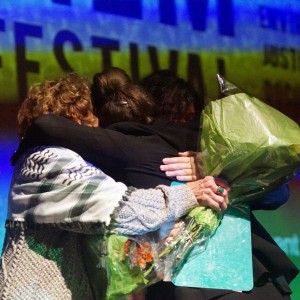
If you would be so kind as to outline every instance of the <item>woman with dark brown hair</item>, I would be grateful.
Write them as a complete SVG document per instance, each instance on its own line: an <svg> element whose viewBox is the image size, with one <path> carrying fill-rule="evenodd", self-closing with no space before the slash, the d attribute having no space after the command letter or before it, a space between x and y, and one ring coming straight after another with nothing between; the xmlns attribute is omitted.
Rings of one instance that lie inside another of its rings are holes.
<svg viewBox="0 0 300 300"><path fill-rule="evenodd" d="M93 82L91 90L92 100L95 114L102 117L100 119L101 123L101 127L106 127L112 124L125 121L138 122L144 124L149 124L153 122L154 118L154 105L153 101L147 93L138 85L133 82L125 71L116 67L112 67L100 73L96 73L93 78Z"/></svg>
<svg viewBox="0 0 300 300"><path fill-rule="evenodd" d="M171 120L178 123L186 123L196 119L198 123L199 121L200 114L204 106L204 100L192 85L182 78L178 77L175 73L170 70L159 70L143 78L139 83L152 98L154 101L156 108L156 118Z"/></svg>

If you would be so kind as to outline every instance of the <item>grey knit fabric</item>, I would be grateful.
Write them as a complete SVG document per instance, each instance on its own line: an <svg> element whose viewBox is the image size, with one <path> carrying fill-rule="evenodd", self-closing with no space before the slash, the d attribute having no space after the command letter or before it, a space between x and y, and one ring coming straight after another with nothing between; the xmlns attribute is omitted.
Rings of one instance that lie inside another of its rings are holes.
<svg viewBox="0 0 300 300"><path fill-rule="evenodd" d="M143 234L157 229L164 223L174 221L187 213L198 204L197 200L192 192L188 187L184 185L169 187L161 185L155 189L149 190L137 189L127 190L126 194L120 202L119 206L114 213L114 232L120 234L125 234L129 235L136 234Z"/></svg>
<svg viewBox="0 0 300 300"><path fill-rule="evenodd" d="M92 300L93 298L83 261L80 245L80 234L64 231L54 228L43 228L31 230L26 230L19 228L10 228L6 232L8 241L5 246L0 273L0 299L5 300L83 300Z"/></svg>

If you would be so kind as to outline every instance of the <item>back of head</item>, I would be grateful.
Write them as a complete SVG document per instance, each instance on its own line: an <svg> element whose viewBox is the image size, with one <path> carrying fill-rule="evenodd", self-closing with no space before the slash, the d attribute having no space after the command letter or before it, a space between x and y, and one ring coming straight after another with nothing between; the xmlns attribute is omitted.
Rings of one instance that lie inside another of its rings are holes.
<svg viewBox="0 0 300 300"><path fill-rule="evenodd" d="M152 122L154 106L152 99L148 95L143 88L133 82L127 73L121 69L116 67L112 67L94 75L92 87L92 100L95 114L97 115L100 120L100 125L106 127L116 122L129 121L133 121L147 124Z"/></svg>
<svg viewBox="0 0 300 300"><path fill-rule="evenodd" d="M204 102L200 97L197 92L188 82L174 74L171 70L160 70L145 77L140 83L145 89L152 96L157 108L157 117L183 123L192 119L198 115L203 108Z"/></svg>
<svg viewBox="0 0 300 300"><path fill-rule="evenodd" d="M62 77L54 80L47 80L41 83L31 86L24 101L21 106L18 113L19 134L23 137L26 131L34 120L39 116L46 114L54 114L62 116L75 121L83 125L94 126L96 121L94 114L93 116L92 104L90 94L90 84L87 79L74 73L69 73Z"/></svg>

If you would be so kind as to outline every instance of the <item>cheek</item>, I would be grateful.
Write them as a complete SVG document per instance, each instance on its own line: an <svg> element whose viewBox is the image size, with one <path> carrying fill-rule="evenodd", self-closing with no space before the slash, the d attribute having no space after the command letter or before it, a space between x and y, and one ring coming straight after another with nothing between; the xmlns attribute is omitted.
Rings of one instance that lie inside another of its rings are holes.
<svg viewBox="0 0 300 300"><path fill-rule="evenodd" d="M89 116L88 120L87 121L88 124L86 125L93 127L98 127L99 125L99 121L97 117L93 114L91 113Z"/></svg>

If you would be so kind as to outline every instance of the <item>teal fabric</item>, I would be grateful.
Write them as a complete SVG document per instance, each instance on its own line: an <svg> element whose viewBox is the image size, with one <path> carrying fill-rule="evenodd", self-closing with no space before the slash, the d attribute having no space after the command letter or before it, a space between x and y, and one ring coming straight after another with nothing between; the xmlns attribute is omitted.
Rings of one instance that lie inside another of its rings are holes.
<svg viewBox="0 0 300 300"><path fill-rule="evenodd" d="M221 223L214 236L212 236L205 250L201 252L196 248L190 253L187 260L181 269L177 274L176 278L172 280L175 285L180 286L204 288L224 289L240 291L247 291L252 289L253 285L252 251L251 248L251 237L250 210L247 208L234 208L230 207L226 211Z"/></svg>

